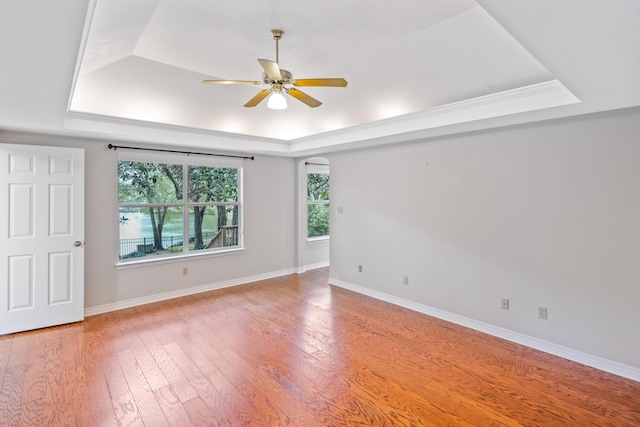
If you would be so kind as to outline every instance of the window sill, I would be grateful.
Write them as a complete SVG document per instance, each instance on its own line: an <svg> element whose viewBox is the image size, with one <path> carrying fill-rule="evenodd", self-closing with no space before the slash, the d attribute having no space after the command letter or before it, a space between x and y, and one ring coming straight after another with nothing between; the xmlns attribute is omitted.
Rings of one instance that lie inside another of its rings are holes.
<svg viewBox="0 0 640 427"><path fill-rule="evenodd" d="M330 237L331 236L321 236L317 237L307 238L307 242L308 244L321 243L329 241Z"/></svg>
<svg viewBox="0 0 640 427"><path fill-rule="evenodd" d="M142 267L182 262L199 259L241 254L245 252L246 248L235 248L227 250L212 252L190 254L184 255L174 255L166 257L155 257L147 259L143 259L132 261L120 262L116 262L115 266L116 270L128 269Z"/></svg>

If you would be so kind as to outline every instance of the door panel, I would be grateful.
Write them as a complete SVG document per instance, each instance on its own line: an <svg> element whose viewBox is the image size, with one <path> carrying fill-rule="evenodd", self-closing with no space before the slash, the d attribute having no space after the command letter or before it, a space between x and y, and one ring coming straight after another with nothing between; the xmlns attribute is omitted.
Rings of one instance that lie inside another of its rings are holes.
<svg viewBox="0 0 640 427"><path fill-rule="evenodd" d="M33 237L34 200L34 189L32 184L9 184L9 201L8 205L9 213L9 238L13 239L20 238Z"/></svg>
<svg viewBox="0 0 640 427"><path fill-rule="evenodd" d="M66 185L49 185L49 212L50 216L49 233L50 236L68 236L72 231L72 209L71 200L72 186L64 184Z"/></svg>
<svg viewBox="0 0 640 427"><path fill-rule="evenodd" d="M33 308L34 304L33 299L33 255L26 255L24 256L13 256L9 257L9 311L14 311L29 308Z"/></svg>
<svg viewBox="0 0 640 427"><path fill-rule="evenodd" d="M83 149L5 144L0 144L0 199L8 202L0 207L0 335L82 320L84 316L84 155Z"/></svg>
<svg viewBox="0 0 640 427"><path fill-rule="evenodd" d="M72 252L67 252L65 253L55 253L49 254L49 268L50 272L49 279L49 290L50 304L63 303L67 303L71 301L72 291L71 287L72 281L72 268L71 264L72 260Z"/></svg>

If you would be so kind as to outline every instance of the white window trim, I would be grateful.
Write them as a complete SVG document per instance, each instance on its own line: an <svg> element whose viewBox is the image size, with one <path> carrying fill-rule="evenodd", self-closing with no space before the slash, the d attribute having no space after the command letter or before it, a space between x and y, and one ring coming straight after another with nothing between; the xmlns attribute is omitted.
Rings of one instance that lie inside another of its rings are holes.
<svg viewBox="0 0 640 427"><path fill-rule="evenodd" d="M138 258L127 260L120 260L116 252L115 266L116 270L179 262L184 262L185 260L241 254L245 252L244 241L244 212L243 189L243 159L216 157L193 156L173 153L125 151L118 152L118 162L125 161L164 163L169 163L196 166L223 167L238 168L238 202L239 207L238 228L238 246L227 249L212 249L204 251L181 253ZM116 235L119 240L119 226L116 221L115 226ZM120 202L115 205L117 210L115 217L119 217Z"/></svg>
<svg viewBox="0 0 640 427"><path fill-rule="evenodd" d="M168 256L163 256L161 255L148 258L150 259L139 258L132 261L124 262L118 259L115 263L116 270L122 270L132 268L145 267L153 265L159 265L183 262L189 260L208 258L241 254L245 253L246 249L243 247L235 247L233 248L214 252L192 253Z"/></svg>

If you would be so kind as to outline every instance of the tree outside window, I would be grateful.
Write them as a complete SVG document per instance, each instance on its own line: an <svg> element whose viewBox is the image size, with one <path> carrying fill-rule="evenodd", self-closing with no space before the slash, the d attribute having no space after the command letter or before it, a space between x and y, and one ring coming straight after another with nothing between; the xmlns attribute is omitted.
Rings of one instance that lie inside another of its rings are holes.
<svg viewBox="0 0 640 427"><path fill-rule="evenodd" d="M240 246L239 220L240 216L239 187L240 168L129 161L119 161L119 260L144 257L180 255L197 251L217 251Z"/></svg>
<svg viewBox="0 0 640 427"><path fill-rule="evenodd" d="M329 237L329 214L330 210L329 195L329 173L307 173L307 226L308 238Z"/></svg>

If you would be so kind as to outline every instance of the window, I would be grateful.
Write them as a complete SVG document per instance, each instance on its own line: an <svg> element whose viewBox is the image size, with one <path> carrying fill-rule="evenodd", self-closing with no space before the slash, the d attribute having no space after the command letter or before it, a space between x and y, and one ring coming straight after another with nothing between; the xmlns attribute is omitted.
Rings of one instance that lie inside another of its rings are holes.
<svg viewBox="0 0 640 427"><path fill-rule="evenodd" d="M312 172L307 173L307 234L308 238L328 237L329 233L329 176L329 172L322 172L318 173Z"/></svg>
<svg viewBox="0 0 640 427"><path fill-rule="evenodd" d="M241 210L240 195L241 169L237 167L227 167L181 163L147 162L132 160L119 160L119 260L123 262L149 257L167 257L198 253L221 251L241 247Z"/></svg>

